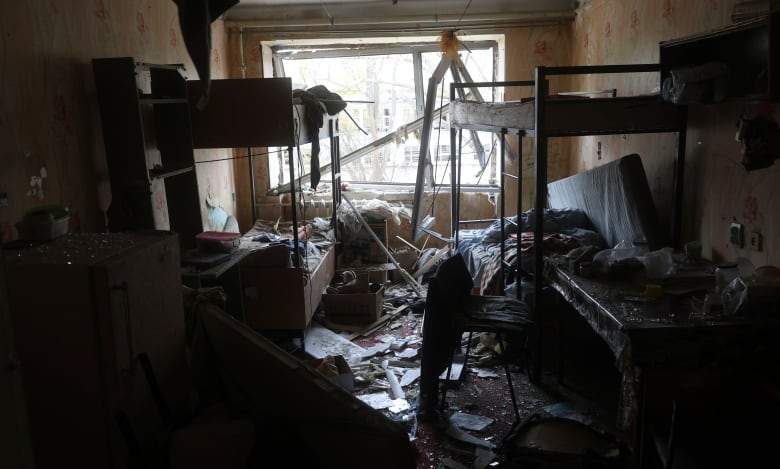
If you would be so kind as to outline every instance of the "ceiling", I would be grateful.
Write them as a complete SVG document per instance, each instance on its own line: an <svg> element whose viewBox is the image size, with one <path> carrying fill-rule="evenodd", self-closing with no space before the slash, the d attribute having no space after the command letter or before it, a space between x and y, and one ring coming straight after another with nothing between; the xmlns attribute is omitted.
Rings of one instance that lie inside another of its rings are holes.
<svg viewBox="0 0 780 469"><path fill-rule="evenodd" d="M448 21L452 23L483 20L490 18L505 20L512 18L535 18L573 16L578 1L572 0L357 0L242 0L225 13L225 21L244 26L254 24L275 23L282 26L291 26L297 23L302 26L309 25L317 26L347 24L379 24L422 21L443 23Z"/></svg>

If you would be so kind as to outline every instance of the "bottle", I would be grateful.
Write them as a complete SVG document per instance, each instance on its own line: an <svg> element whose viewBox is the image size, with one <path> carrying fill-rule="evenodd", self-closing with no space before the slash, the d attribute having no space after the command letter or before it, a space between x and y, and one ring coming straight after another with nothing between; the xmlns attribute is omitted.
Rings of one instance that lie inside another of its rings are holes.
<svg viewBox="0 0 780 469"><path fill-rule="evenodd" d="M728 263L722 263L717 265L715 270L716 284L716 293L720 294L731 281L738 276L738 271L737 264L733 262Z"/></svg>

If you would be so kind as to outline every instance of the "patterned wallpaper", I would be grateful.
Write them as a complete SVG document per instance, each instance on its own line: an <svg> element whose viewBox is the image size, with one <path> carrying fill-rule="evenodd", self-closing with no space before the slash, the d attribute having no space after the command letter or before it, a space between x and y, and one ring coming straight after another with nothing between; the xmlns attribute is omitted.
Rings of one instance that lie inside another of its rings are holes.
<svg viewBox="0 0 780 469"><path fill-rule="evenodd" d="M0 232L3 242L18 236L13 226L28 209L41 205L62 204L71 210L71 229L77 231L103 231L105 222L103 212L108 207L110 196L102 137L90 60L95 57L130 56L139 61L155 63L185 63L189 79L197 79L197 74L188 56L180 33L176 6L172 0L29 0L22 2L4 2L0 20ZM198 169L204 224L208 220L205 201L210 180L212 195L229 212L234 212L232 164L223 162L198 164ZM212 26L212 77L226 77L225 53L227 38L223 23L218 20ZM222 159L230 155L226 150L198 151L198 160ZM157 203L159 215L165 217L164 204Z"/></svg>
<svg viewBox="0 0 780 469"><path fill-rule="evenodd" d="M777 111L768 103L746 102L731 102L718 104L689 106L689 125L687 134L683 223L683 242L697 239L702 241L705 256L720 261L747 258L756 266L768 264L780 265L780 217L776 208L780 192L780 165L748 173L740 164L741 156L739 142L735 141L736 123L741 114L755 115L761 109L767 109L777 117ZM578 11L573 30L572 62L576 65L594 64L655 63L659 61L659 42L711 30L730 23L735 0L591 0L583 3ZM579 138L572 141L571 172L581 171L634 152L642 155L658 210L664 218L670 214L673 154L677 151L674 135L654 134ZM728 243L728 227L732 220L744 224L747 231L758 231L763 235L764 245L760 252L748 247L736 248ZM647 74L616 81L619 94L656 92L660 84L658 74ZM601 82L584 80L576 85L591 89L601 86ZM601 141L603 160L597 158L596 143Z"/></svg>
<svg viewBox="0 0 780 469"><path fill-rule="evenodd" d="M15 237L14 223L31 207L55 202L70 207L72 230L101 231L104 225L103 211L108 207L110 195L90 61L92 57L131 56L141 61L186 64L189 78L197 78L181 39L175 5L172 0L30 0L23 2L5 2L0 17L0 179L0 235L4 241ZM687 149L684 240L701 239L705 254L717 260L747 257L755 264L780 264L780 221L772 208L777 201L779 165L747 173L740 165L740 148L734 140L735 122L741 113L755 113L758 105L750 102L691 107ZM658 61L658 42L727 25L735 0L590 0L581 2L574 25L506 31L506 79L530 79L536 65L644 63ZM634 151L643 156L660 215L669 215L672 160L675 147L674 136L622 135L554 141L551 179L593 167ZM247 175L235 174L228 150L197 150L198 176L204 230L236 213L236 183ZM227 50L228 33L220 20L213 24L212 77L225 77L237 67L236 52ZM763 234L764 248L760 253L728 245L727 226L734 219ZM652 92L659 86L657 75L627 77L616 85L621 93ZM259 72L258 38L244 37L248 76ZM533 161L526 156L523 161L525 199L530 200ZM600 89L603 83L582 81L571 83L552 83L552 88ZM532 155L533 140L525 144L524 155ZM602 143L602 160L596 156L596 143Z"/></svg>

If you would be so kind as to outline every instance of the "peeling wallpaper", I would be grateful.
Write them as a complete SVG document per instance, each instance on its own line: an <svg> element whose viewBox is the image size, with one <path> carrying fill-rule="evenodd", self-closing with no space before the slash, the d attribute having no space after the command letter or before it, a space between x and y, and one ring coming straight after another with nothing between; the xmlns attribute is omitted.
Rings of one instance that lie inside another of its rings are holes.
<svg viewBox="0 0 780 469"><path fill-rule="evenodd" d="M689 106L689 120L686 146L685 187L682 241L701 240L704 255L717 261L735 260L740 257L748 258L756 267L767 264L780 265L780 217L776 208L780 192L780 164L748 173L742 166L739 142L735 141L736 123L741 114L753 115L768 103L744 102L731 102L718 104ZM659 59L659 42L706 31L730 24L734 0L591 0L580 6L573 28L572 65L639 63L657 63ZM669 134L588 137L573 139L569 172L576 172L591 168L633 152L641 154L661 220L669 220L672 188L672 165L676 147L676 137ZM764 249L760 252L746 248L735 248L728 243L728 227L732 220L744 224L746 233L757 230L763 235ZM660 84L657 74L645 74L617 80L619 94L655 92ZM595 80L583 80L576 84L586 89L598 89L603 83ZM597 158L596 147L598 141L602 143L602 161ZM771 109L777 119L777 110Z"/></svg>
<svg viewBox="0 0 780 469"><path fill-rule="evenodd" d="M103 231L105 223L103 212L109 205L110 195L102 136L90 59L97 57L130 56L139 61L155 63L184 63L190 80L198 78L181 38L176 7L172 0L28 0L23 2L3 2L0 21L0 194L7 194L6 203L0 205L0 236L4 242L18 236L13 226L29 208L47 204L63 204L71 210L71 230ZM214 185L214 195L228 212L235 213L232 165L228 162L199 164L197 168L199 183L209 178L230 183ZM226 77L225 56L227 37L222 20L212 24L212 78ZM223 159L231 155L227 150L198 151L197 160ZM200 194L204 223L207 221L204 184Z"/></svg>

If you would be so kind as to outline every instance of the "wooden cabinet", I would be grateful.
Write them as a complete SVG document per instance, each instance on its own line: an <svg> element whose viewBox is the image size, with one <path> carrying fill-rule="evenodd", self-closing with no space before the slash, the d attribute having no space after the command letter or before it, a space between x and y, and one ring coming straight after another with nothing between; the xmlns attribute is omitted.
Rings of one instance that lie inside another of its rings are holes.
<svg viewBox="0 0 780 469"><path fill-rule="evenodd" d="M10 305L36 467L121 468L127 466L128 450L116 420L120 412L125 414L142 446L161 429L162 423L148 383L136 357L143 353L150 359L164 397L174 415L187 413L191 386L185 352L185 330L177 236L169 232L67 235L50 243L30 248L4 251Z"/></svg>
<svg viewBox="0 0 780 469"><path fill-rule="evenodd" d="M335 250L331 248L324 252L320 261L314 267L310 264L306 267L263 267L255 265L251 262L241 262L240 267L241 287L243 295L242 299L246 324L253 329L261 331L276 330L304 330L310 325L312 317L320 303L323 293L333 278L335 267Z"/></svg>
<svg viewBox="0 0 780 469"><path fill-rule="evenodd" d="M109 229L114 232L130 230L149 229L173 230L179 234L182 247L195 248L195 235L203 231L197 185L187 85L183 65L160 65L136 62L130 57L93 59L93 68L112 193L112 200L108 212Z"/></svg>
<svg viewBox="0 0 780 469"><path fill-rule="evenodd" d="M773 5L771 14L737 23L709 32L661 42L660 49L661 82L670 76L671 70L680 67L687 67L714 62L725 64L729 71L726 99L768 99L776 103L780 97L780 86L776 83L780 77L780 61L771 51L780 49L780 13L777 6Z"/></svg>

